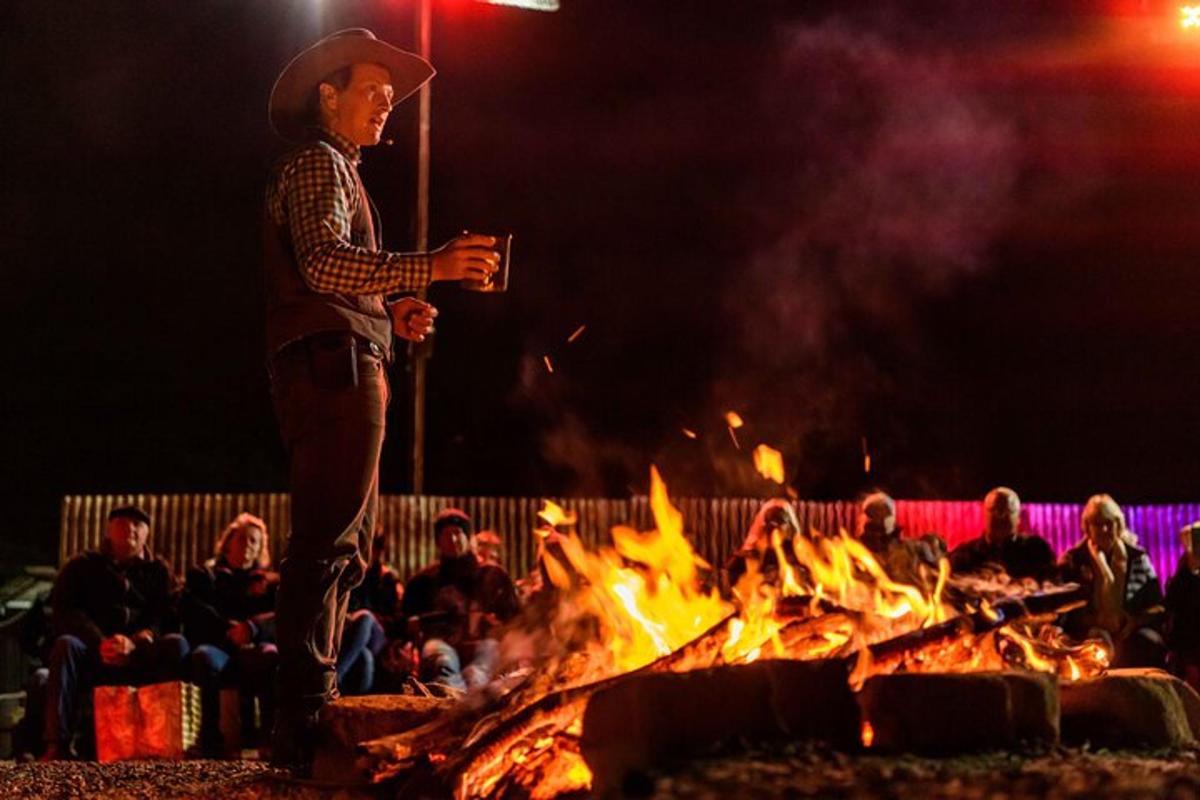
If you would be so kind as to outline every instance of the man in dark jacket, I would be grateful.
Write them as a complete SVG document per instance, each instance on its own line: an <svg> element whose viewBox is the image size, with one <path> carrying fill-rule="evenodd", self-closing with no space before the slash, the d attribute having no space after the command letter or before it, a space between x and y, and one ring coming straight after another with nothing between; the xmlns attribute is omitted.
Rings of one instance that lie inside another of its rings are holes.
<svg viewBox="0 0 1200 800"><path fill-rule="evenodd" d="M1055 555L1052 546L1038 535L1020 531L1020 501L1016 491L1006 487L996 487L986 495L983 503L984 531L981 535L957 546L950 555L951 566L955 574L979 572L989 565L1001 567L1012 578L1032 578L1039 581L1052 578L1056 571Z"/></svg>
<svg viewBox="0 0 1200 800"><path fill-rule="evenodd" d="M174 631L178 585L166 562L152 556L147 546L151 519L143 510L133 505L111 510L105 540L99 551L89 551L73 557L60 571L50 598L55 639L50 650L44 737L46 742L45 759L70 757L81 695L93 686L105 684L143 684L181 678L189 644Z"/></svg>
<svg viewBox="0 0 1200 800"><path fill-rule="evenodd" d="M433 527L440 559L412 577L404 589L403 613L413 624L423 642L421 650L421 671L423 679L461 690L482 686L490 679L498 658L497 644L492 635L497 626L515 616L519 609L514 585L506 571L499 566L480 563L469 544L474 523L466 513L457 509L446 509L437 516Z"/></svg>

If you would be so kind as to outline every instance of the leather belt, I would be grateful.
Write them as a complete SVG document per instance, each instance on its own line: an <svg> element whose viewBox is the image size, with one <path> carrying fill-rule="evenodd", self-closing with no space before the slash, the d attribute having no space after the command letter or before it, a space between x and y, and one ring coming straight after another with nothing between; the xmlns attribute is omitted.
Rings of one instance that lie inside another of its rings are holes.
<svg viewBox="0 0 1200 800"><path fill-rule="evenodd" d="M301 352L310 352L314 350L333 350L354 347L361 353L366 353L379 358L385 358L385 351L380 345L366 338L350 332L340 331L327 331L308 335L287 344L276 353L276 357L285 357Z"/></svg>

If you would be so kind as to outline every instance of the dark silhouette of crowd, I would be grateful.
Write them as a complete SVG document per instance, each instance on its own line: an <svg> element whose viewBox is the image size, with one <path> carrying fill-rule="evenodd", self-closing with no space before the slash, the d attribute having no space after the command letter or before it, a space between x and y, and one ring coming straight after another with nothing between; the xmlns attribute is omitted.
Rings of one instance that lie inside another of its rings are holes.
<svg viewBox="0 0 1200 800"><path fill-rule="evenodd" d="M275 606L279 577L273 567L266 522L242 512L218 535L211 559L188 568L181 581L152 550L151 516L134 505L112 510L100 549L74 555L61 569L52 590L39 655L44 665L30 681L23 749L44 759L72 758L92 753L87 717L91 688L100 685L141 685L172 680L189 681L199 688L202 710L198 750L207 757L235 755L248 746L268 749L275 709L279 655L275 641ZM1121 507L1107 494L1090 497L1080 517L1081 539L1058 559L1045 539L1023 528L1020 499L1012 488L996 487L983 498L981 533L949 551L939 535L901 535L895 501L880 491L863 497L853 535L892 576L937 574L940 560L947 557L955 576L1019 582L1032 591L1046 582L1079 584L1084 603L1057 621L1071 637L1101 639L1107 644L1114 666L1165 667L1200 688L1200 523L1181 532L1185 551L1164 595L1151 561L1127 526ZM405 581L387 562L386 536L377 531L363 581L351 594L335 666L339 693L347 695L418 690L451 697L488 684L498 668L500 634L525 606L558 599L540 571L533 591L522 581L521 595L502 564L503 541L495 531L476 531L471 517L459 508L440 511L431 528L436 559ZM779 580L780 558L792 559L792 538L805 535L790 502L772 499L761 507L744 542L713 580L731 598L739 581L751 568L768 582Z"/></svg>

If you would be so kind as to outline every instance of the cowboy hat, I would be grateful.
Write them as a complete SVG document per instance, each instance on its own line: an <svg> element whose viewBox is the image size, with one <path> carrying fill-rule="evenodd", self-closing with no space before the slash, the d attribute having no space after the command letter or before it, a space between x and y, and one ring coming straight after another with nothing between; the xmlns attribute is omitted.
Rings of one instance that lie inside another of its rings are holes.
<svg viewBox="0 0 1200 800"><path fill-rule="evenodd" d="M436 73L428 61L417 55L392 46L376 38L372 32L363 28L351 28L336 32L322 39L298 55L283 69L272 89L268 107L270 122L277 134L290 141L303 140L307 128L314 123L309 117L312 91L321 81L337 71L357 63L378 63L390 72L394 92L393 107L424 85Z"/></svg>

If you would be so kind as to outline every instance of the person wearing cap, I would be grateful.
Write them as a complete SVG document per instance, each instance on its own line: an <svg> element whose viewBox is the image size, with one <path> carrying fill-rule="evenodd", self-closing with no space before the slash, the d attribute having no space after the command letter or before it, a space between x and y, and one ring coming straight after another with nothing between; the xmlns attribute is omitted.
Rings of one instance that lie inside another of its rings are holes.
<svg viewBox="0 0 1200 800"><path fill-rule="evenodd" d="M500 624L513 618L519 610L515 587L507 572L500 566L480 562L471 546L473 523L469 515L459 509L449 508L439 513L433 524L438 560L413 576L405 587L402 612L412 623L414 635L420 640L421 676L423 680L461 691L482 686L490 680L498 659L498 648L493 633Z"/></svg>
<svg viewBox="0 0 1200 800"><path fill-rule="evenodd" d="M80 698L95 685L131 684L138 685L182 678L189 645L177 632L178 584L166 562L153 556L148 546L151 519L145 511L135 506L121 506L110 512L104 541L99 550L83 552L71 558L58 574L51 594L52 620L55 637L48 658L43 759L70 758L78 725Z"/></svg>
<svg viewBox="0 0 1200 800"><path fill-rule="evenodd" d="M364 28L333 33L299 54L283 70L272 89L268 113L273 130L296 146L275 165L266 193L264 251L268 365L276 414L289 459L292 527L280 565L277 624L280 665L273 762L302 772L311 765L319 708L336 696L336 665L349 593L362 578L370 553L378 490L378 470L389 392L386 369L393 356L393 334L419 342L431 331L436 310L412 297L388 305L389 295L419 291L433 281L486 280L498 267L493 237L463 234L434 252L404 253L381 249L379 222L358 171L364 148L378 144L392 108L427 82L435 72L426 60L381 41Z"/></svg>
<svg viewBox="0 0 1200 800"><path fill-rule="evenodd" d="M1001 486L989 491L983 501L984 530L982 534L957 546L950 554L950 562L954 573L978 573L989 566L1002 568L1012 578L1030 578L1040 581L1053 578L1057 568L1054 550L1046 540L1037 535L1020 530L1021 503L1017 493L1010 488Z"/></svg>

